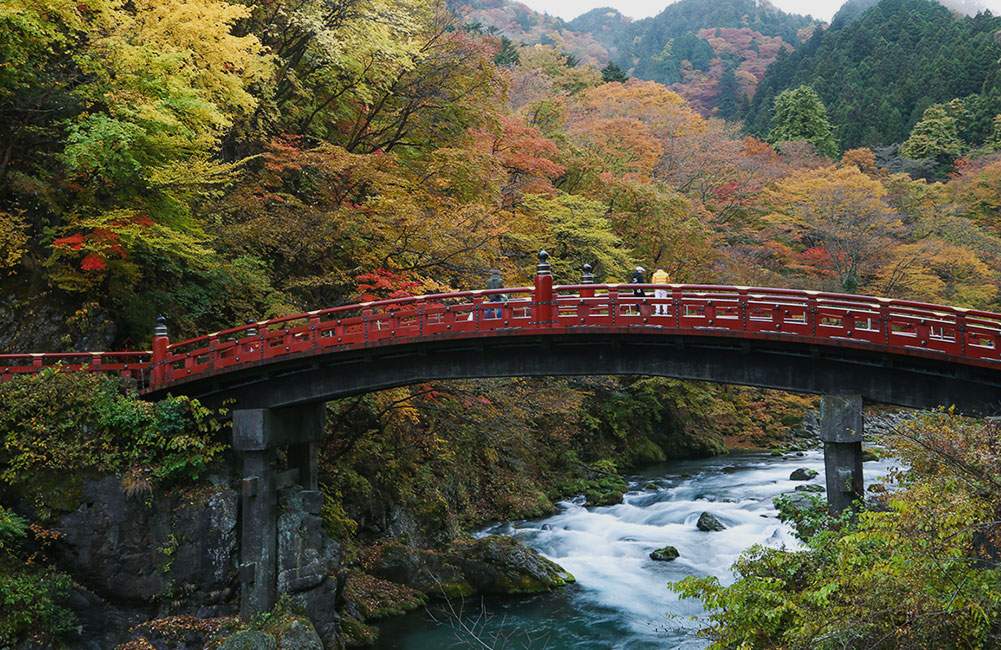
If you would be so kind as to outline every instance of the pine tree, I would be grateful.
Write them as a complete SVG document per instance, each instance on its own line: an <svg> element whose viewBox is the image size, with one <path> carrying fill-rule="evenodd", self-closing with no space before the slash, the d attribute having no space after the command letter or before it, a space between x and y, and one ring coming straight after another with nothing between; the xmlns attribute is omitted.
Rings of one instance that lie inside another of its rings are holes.
<svg viewBox="0 0 1001 650"><path fill-rule="evenodd" d="M613 62L610 61L601 71L603 81L607 83L610 82L618 82L623 83L627 81L628 75L618 66Z"/></svg>
<svg viewBox="0 0 1001 650"><path fill-rule="evenodd" d="M501 49L494 59L495 64L503 66L506 65L515 65L519 63L520 57L518 52L512 41L505 36L501 36Z"/></svg>
<svg viewBox="0 0 1001 650"><path fill-rule="evenodd" d="M816 92L811 87L801 86L799 88L783 91L775 100L772 122L773 127L767 139L771 143L802 140L811 143L818 153L830 157L838 155L832 127L828 119L826 108Z"/></svg>
<svg viewBox="0 0 1001 650"><path fill-rule="evenodd" d="M719 116L728 121L732 121L738 118L740 113L739 105L742 94L733 67L727 66L724 70L722 75L718 83L719 96L717 102L719 110Z"/></svg>

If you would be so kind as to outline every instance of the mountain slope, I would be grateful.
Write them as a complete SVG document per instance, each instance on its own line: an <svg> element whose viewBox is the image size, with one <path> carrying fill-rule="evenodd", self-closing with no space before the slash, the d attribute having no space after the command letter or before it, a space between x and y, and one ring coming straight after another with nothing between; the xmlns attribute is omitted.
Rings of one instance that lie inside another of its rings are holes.
<svg viewBox="0 0 1001 650"><path fill-rule="evenodd" d="M960 111L967 113L965 139L971 144L981 143L990 132L990 119L1001 111L1001 70L996 62L1001 58L1001 19L985 14L972 18L959 16L930 0L884 0L853 20L840 23L841 27L818 32L800 49L777 60L768 70L753 99L744 123L747 130L761 136L769 132L774 98L783 90L809 84L822 97L844 149L902 142L928 106L962 97Z"/></svg>

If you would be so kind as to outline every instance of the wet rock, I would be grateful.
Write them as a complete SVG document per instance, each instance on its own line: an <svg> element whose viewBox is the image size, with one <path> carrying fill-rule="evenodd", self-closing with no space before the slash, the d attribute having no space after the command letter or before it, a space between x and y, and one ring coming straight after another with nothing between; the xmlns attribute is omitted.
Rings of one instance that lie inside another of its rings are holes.
<svg viewBox="0 0 1001 650"><path fill-rule="evenodd" d="M72 575L77 585L66 604L81 622L80 641L72 647L84 649L112 647L125 640L130 628L170 611L204 617L234 615L238 608L235 572L237 553L237 493L224 485L215 487L208 485L167 495L157 491L127 492L116 477L82 480L64 505L67 511L56 515L51 527L62 534L51 548L58 567Z"/></svg>
<svg viewBox="0 0 1001 650"><path fill-rule="evenodd" d="M460 568L467 581L477 592L487 594L520 594L545 592L574 580L573 576L559 566L512 537L492 535L472 542L456 542L449 551L449 560Z"/></svg>
<svg viewBox="0 0 1001 650"><path fill-rule="evenodd" d="M871 449L862 449L862 461L865 462L878 461L881 457Z"/></svg>
<svg viewBox="0 0 1001 650"><path fill-rule="evenodd" d="M702 531L708 532L723 531L726 527L719 519L710 513L704 511L700 516L697 522L697 528Z"/></svg>
<svg viewBox="0 0 1001 650"><path fill-rule="evenodd" d="M722 468L721 472L725 474L729 474L736 473L739 469L739 468L735 466L729 466Z"/></svg>
<svg viewBox="0 0 1001 650"><path fill-rule="evenodd" d="M795 491L800 492L813 492L811 493L824 492L826 487L820 485L814 484L809 484L805 485L799 485L794 488Z"/></svg>
<svg viewBox="0 0 1001 650"><path fill-rule="evenodd" d="M668 545L660 549L655 550L649 554L651 559L659 561L672 561L678 558L680 554L676 547Z"/></svg>
<svg viewBox="0 0 1001 650"><path fill-rule="evenodd" d="M810 480L818 475L818 472L814 470L806 468L800 468L793 471L790 476L790 480L794 480L801 481Z"/></svg>
<svg viewBox="0 0 1001 650"><path fill-rule="evenodd" d="M219 646L219 650L277 650L277 642L274 636L260 631L240 631L231 635Z"/></svg>
<svg viewBox="0 0 1001 650"><path fill-rule="evenodd" d="M658 490L659 488L658 484L657 484L653 482L649 482L645 485L645 489L650 490Z"/></svg>
<svg viewBox="0 0 1001 650"><path fill-rule="evenodd" d="M541 530L546 531L548 531L552 529L551 525L549 524L544 524L541 526Z"/></svg>

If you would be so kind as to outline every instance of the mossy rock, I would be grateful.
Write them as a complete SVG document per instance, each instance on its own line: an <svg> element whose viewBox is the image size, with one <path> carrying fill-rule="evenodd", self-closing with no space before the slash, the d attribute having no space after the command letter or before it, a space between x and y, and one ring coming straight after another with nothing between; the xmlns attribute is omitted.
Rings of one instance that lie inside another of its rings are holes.
<svg viewBox="0 0 1001 650"><path fill-rule="evenodd" d="M808 484L806 485L798 485L793 489L797 492L817 492L817 493L825 491L825 487L817 484Z"/></svg>
<svg viewBox="0 0 1001 650"><path fill-rule="evenodd" d="M427 598L424 593L414 588L358 572L353 572L348 575L345 589L365 620L373 620L406 613L426 604Z"/></svg>
<svg viewBox="0 0 1001 650"><path fill-rule="evenodd" d="M628 490L628 485L626 481L619 476L606 476L601 478L588 481L583 492L588 505L595 506L600 506L613 505L622 503L623 496Z"/></svg>
<svg viewBox="0 0 1001 650"><path fill-rule="evenodd" d="M449 551L449 561L461 568L467 582L479 593L488 594L526 594L544 592L575 581L574 577L558 565L512 537L494 535L483 538L472 543L455 543Z"/></svg>
<svg viewBox="0 0 1001 650"><path fill-rule="evenodd" d="M322 642L318 634L312 624L307 620L294 620L281 635L278 641L278 650L324 650Z"/></svg>
<svg viewBox="0 0 1001 650"><path fill-rule="evenodd" d="M700 516L697 522L697 528L702 531L707 532L715 532L724 530L726 527L717 517L708 512L703 512Z"/></svg>
<svg viewBox="0 0 1001 650"><path fill-rule="evenodd" d="M801 481L810 480L818 475L818 472L814 470L806 468L800 468L793 471L790 476L790 480L794 480Z"/></svg>
<svg viewBox="0 0 1001 650"><path fill-rule="evenodd" d="M373 645L378 638L379 629L375 627L365 624L355 619L349 618L343 618L341 622L341 634L346 647L363 647Z"/></svg>
<svg viewBox="0 0 1001 650"><path fill-rule="evenodd" d="M277 650L277 640L270 634L261 631L249 630L244 630L233 634L226 638L219 647L219 650Z"/></svg>
<svg viewBox="0 0 1001 650"><path fill-rule="evenodd" d="M676 547L669 545L651 552L649 555L651 559L659 561L672 561L678 558L680 554Z"/></svg>

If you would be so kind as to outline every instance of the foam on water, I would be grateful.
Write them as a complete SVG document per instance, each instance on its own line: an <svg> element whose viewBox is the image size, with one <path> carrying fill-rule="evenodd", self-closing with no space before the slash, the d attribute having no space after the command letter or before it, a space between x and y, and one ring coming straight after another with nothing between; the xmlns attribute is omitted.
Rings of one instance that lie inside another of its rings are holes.
<svg viewBox="0 0 1001 650"><path fill-rule="evenodd" d="M524 602L496 601L492 606L503 612L504 623L509 628L522 626L547 642L513 647L646 649L651 648L703 648L706 644L696 636L698 625L687 619L702 612L699 602L679 600L665 585L688 575L714 575L726 584L733 582L730 567L743 551L755 544L795 549L800 546L788 526L779 521L771 499L805 483L788 478L793 470L804 467L819 472L809 483L824 485L823 454L816 451L799 456L773 457L761 454L732 455L705 460L676 462L656 466L632 478L622 504L604 507L584 507L579 500L562 502L558 514L544 519L500 524L478 531L475 535L503 534L514 535L576 576L577 584ZM463 640L430 639L425 633L380 642L379 648L463 647ZM717 532L698 531L696 523L703 511L714 515L728 528ZM671 563L650 560L649 552L669 544L678 548L681 557ZM865 478L867 485L886 473L892 462L865 463Z"/></svg>

